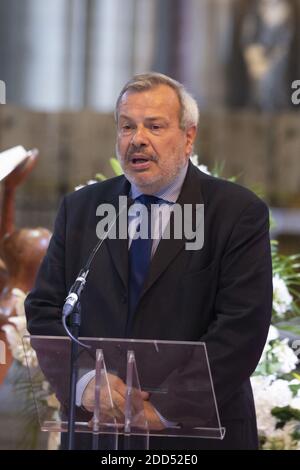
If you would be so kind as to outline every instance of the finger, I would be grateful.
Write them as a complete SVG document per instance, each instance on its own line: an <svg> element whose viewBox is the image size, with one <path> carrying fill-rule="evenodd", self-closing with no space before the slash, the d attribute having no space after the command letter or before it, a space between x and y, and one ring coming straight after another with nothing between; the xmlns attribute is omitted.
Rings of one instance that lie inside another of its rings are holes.
<svg viewBox="0 0 300 470"><path fill-rule="evenodd" d="M116 407L124 416L125 410L125 405L126 401L124 397L119 393L115 390L114 389L112 396L114 407Z"/></svg>
<svg viewBox="0 0 300 470"><path fill-rule="evenodd" d="M110 384L112 388L125 398L126 396L127 391L127 387L123 381L118 377L114 377L114 378Z"/></svg>
<svg viewBox="0 0 300 470"><path fill-rule="evenodd" d="M132 389L132 395L133 399L137 401L139 400L144 401L149 399L150 395L148 392L143 391L136 389Z"/></svg>

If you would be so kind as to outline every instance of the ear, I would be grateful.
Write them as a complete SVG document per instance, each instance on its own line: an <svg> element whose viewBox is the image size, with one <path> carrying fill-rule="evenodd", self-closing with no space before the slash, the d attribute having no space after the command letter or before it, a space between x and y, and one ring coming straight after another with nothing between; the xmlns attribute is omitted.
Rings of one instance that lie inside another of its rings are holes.
<svg viewBox="0 0 300 470"><path fill-rule="evenodd" d="M197 132L197 128L196 126L192 126L185 131L186 133L186 155L189 156L190 156L192 152L193 146L196 136Z"/></svg>

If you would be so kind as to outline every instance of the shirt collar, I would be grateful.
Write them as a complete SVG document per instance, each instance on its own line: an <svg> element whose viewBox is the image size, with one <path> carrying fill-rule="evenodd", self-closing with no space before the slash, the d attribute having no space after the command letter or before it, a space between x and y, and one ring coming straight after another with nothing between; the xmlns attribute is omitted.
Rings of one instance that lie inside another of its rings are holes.
<svg viewBox="0 0 300 470"><path fill-rule="evenodd" d="M175 203L179 196L188 168L188 162L180 171L176 178L167 186L154 194L154 196L159 197L159 198L171 203ZM131 188L130 195L132 199L136 199L138 197L143 193L138 189L136 185L131 184Z"/></svg>

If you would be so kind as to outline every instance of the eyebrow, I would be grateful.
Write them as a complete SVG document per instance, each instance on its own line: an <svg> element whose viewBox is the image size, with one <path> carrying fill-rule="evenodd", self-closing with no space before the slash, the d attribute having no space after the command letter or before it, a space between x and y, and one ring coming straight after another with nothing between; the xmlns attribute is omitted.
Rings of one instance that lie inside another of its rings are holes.
<svg viewBox="0 0 300 470"><path fill-rule="evenodd" d="M144 119L147 121L156 121L158 120L167 121L167 119L165 117L161 116L155 116L151 117L148 117Z"/></svg>
<svg viewBox="0 0 300 470"><path fill-rule="evenodd" d="M167 119L165 117L161 116L157 115L159 116L150 116L145 118L145 121L154 121L161 120L167 122ZM131 117L123 114L122 113L119 117L119 119L121 119L134 120Z"/></svg>

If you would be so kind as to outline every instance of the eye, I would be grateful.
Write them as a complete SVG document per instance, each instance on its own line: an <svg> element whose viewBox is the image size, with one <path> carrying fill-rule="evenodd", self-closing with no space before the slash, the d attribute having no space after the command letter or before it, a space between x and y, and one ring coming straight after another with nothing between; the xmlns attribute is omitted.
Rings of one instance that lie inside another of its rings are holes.
<svg viewBox="0 0 300 470"><path fill-rule="evenodd" d="M126 133L132 132L131 131L133 127L132 125L128 124L123 124L121 127L121 132Z"/></svg>
<svg viewBox="0 0 300 470"><path fill-rule="evenodd" d="M153 131L157 131L161 130L162 126L159 124L152 124L151 126L151 130Z"/></svg>

